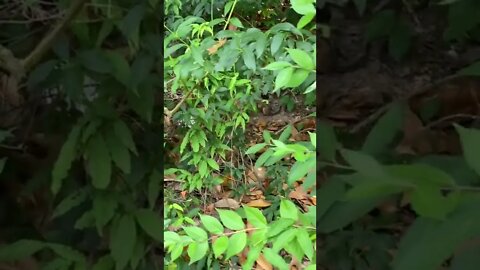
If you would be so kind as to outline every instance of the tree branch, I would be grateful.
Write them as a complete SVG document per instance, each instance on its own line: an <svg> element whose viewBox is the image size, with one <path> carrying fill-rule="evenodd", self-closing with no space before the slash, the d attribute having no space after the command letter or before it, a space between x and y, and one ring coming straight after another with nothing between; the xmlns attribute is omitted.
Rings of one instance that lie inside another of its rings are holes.
<svg viewBox="0 0 480 270"><path fill-rule="evenodd" d="M83 5L89 0L74 0L70 7L65 16L62 20L60 20L53 30L46 35L35 48L22 62L25 72L28 72L33 67L37 64L50 48L57 37L62 32L78 13L82 9Z"/></svg>

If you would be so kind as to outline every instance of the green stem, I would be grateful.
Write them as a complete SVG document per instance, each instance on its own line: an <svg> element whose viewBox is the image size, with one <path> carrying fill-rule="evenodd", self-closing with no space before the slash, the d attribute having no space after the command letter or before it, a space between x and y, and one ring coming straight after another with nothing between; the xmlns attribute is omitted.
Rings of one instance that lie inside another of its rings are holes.
<svg viewBox="0 0 480 270"><path fill-rule="evenodd" d="M238 0L234 0L234 2L231 9L225 25L223 30L226 30L229 24L229 22L230 20L236 5L237 1Z"/></svg>

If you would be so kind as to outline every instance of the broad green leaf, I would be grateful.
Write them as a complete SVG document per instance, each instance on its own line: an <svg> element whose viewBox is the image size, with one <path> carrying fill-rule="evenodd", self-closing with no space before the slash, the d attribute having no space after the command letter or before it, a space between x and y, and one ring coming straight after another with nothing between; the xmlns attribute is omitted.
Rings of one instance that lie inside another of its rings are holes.
<svg viewBox="0 0 480 270"><path fill-rule="evenodd" d="M212 247L212 248L215 258L217 258L224 253L227 249L229 245L229 238L226 236L220 236L213 242Z"/></svg>
<svg viewBox="0 0 480 270"><path fill-rule="evenodd" d="M92 179L92 183L95 188L99 189L103 189L107 188L110 182L111 178L111 158L107 147L102 135L98 133L92 137L88 143L86 152L87 154L87 165L88 171Z"/></svg>
<svg viewBox="0 0 480 270"><path fill-rule="evenodd" d="M302 178L308 173L311 171L315 171L316 167L316 157L314 156L310 158L303 162L297 161L291 168L287 181L289 185L291 185L296 181L297 181Z"/></svg>
<svg viewBox="0 0 480 270"><path fill-rule="evenodd" d="M409 164L405 165L391 165L385 167L388 172L392 175L405 182L409 183L413 186L420 185L426 185L440 187L453 187L455 183L453 178L442 170L425 164Z"/></svg>
<svg viewBox="0 0 480 270"><path fill-rule="evenodd" d="M261 211L259 209L247 206L248 205L243 205L246 217L248 222L258 229L265 228L267 225L267 221L265 217Z"/></svg>
<svg viewBox="0 0 480 270"><path fill-rule="evenodd" d="M259 144L254 145L250 147L249 147L245 153L246 154L254 154L261 150L262 149L266 146L266 143L261 143Z"/></svg>
<svg viewBox="0 0 480 270"><path fill-rule="evenodd" d="M256 63L255 56L251 49L249 47L245 47L243 50L242 56L246 67L250 69L255 71L256 69Z"/></svg>
<svg viewBox="0 0 480 270"><path fill-rule="evenodd" d="M316 13L316 11L314 5L314 1L310 0L292 0L291 3L292 7L296 13L303 15L306 14Z"/></svg>
<svg viewBox="0 0 480 270"><path fill-rule="evenodd" d="M230 20L230 23L235 26L239 28L244 28L243 24L241 22L238 18L234 17L233 16Z"/></svg>
<svg viewBox="0 0 480 270"><path fill-rule="evenodd" d="M372 198L357 200L353 202L337 202L329 208L325 214L321 216L317 224L317 229L322 233L330 233L336 230L343 228L348 225L352 222L360 218L373 209L378 205L386 198L381 197L379 198Z"/></svg>
<svg viewBox="0 0 480 270"><path fill-rule="evenodd" d="M267 43L267 39L266 35L262 32L259 36L255 43L255 52L257 59L261 57L266 48Z"/></svg>
<svg viewBox="0 0 480 270"><path fill-rule="evenodd" d="M52 217L53 218L59 217L60 216L66 213L86 200L87 196L87 191L83 189L72 193L61 201L57 206L53 212Z"/></svg>
<svg viewBox="0 0 480 270"><path fill-rule="evenodd" d="M140 33L140 25L142 20L143 20L146 9L144 5L137 5L130 9L129 8L127 15L118 23L118 27L123 34L127 39L135 44L135 48L139 46Z"/></svg>
<svg viewBox="0 0 480 270"><path fill-rule="evenodd" d="M81 262L86 262L86 259L84 255L78 251L68 246L59 244L55 244L49 243L51 244L47 244L47 247L53 250L55 253L61 257L70 261Z"/></svg>
<svg viewBox="0 0 480 270"><path fill-rule="evenodd" d="M298 87L306 80L310 73L309 71L302 69L296 69L292 74L292 75L289 81L285 86L290 88L294 88Z"/></svg>
<svg viewBox="0 0 480 270"><path fill-rule="evenodd" d="M276 77L275 82L275 90L277 90L285 86L290 80L292 76L294 70L293 67L287 67L279 72Z"/></svg>
<svg viewBox="0 0 480 270"><path fill-rule="evenodd" d="M304 28L307 24L311 22L315 16L315 13L309 13L304 15L300 18L300 19L297 24L297 28L300 29Z"/></svg>
<svg viewBox="0 0 480 270"><path fill-rule="evenodd" d="M289 266L280 255L275 252L271 249L267 248L263 248L263 253L267 261L271 263L274 266L281 270L288 270L289 268Z"/></svg>
<svg viewBox="0 0 480 270"><path fill-rule="evenodd" d="M116 269L124 269L127 265L133 253L136 241L137 235L135 221L133 217L129 215L123 215L114 225L110 237L110 247L111 255L115 261Z"/></svg>
<svg viewBox="0 0 480 270"><path fill-rule="evenodd" d="M259 156L255 163L255 167L257 168L262 167L265 163L275 152L273 149L269 149L267 150Z"/></svg>
<svg viewBox="0 0 480 270"><path fill-rule="evenodd" d="M246 232L240 232L232 235L229 239L229 244L226 251L226 259L228 259L235 255L236 255L242 251L246 246L247 242L247 236Z"/></svg>
<svg viewBox="0 0 480 270"><path fill-rule="evenodd" d="M104 255L106 256L101 257L93 266L92 270L110 270L114 269L115 264L111 256L109 255Z"/></svg>
<svg viewBox="0 0 480 270"><path fill-rule="evenodd" d="M298 65L303 68L307 70L314 70L315 68L315 64L314 64L312 59L308 53L302 50L296 49L287 49L288 52L293 61Z"/></svg>
<svg viewBox="0 0 480 270"><path fill-rule="evenodd" d="M114 124L114 129L115 133L120 139L125 146L131 151L136 154L137 154L137 152L135 144L133 140L131 132L127 125L121 120L117 120Z"/></svg>
<svg viewBox="0 0 480 270"><path fill-rule="evenodd" d="M331 161L335 160L336 152L338 146L339 146L334 129L329 125L322 121L317 122L317 131L319 135L319 140L318 151L321 158Z"/></svg>
<svg viewBox="0 0 480 270"><path fill-rule="evenodd" d="M457 72L458 75L473 76L479 76L480 74L480 62L476 62L464 68Z"/></svg>
<svg viewBox="0 0 480 270"><path fill-rule="evenodd" d="M103 194L98 194L94 197L93 202L93 207L92 211L95 218L96 222L97 229L100 234L104 226L112 219L114 215L118 205L118 201L116 199L113 194L109 194L101 193Z"/></svg>
<svg viewBox="0 0 480 270"><path fill-rule="evenodd" d="M391 149L391 144L394 140L396 136L402 129L403 114L404 110L400 103L394 103L388 111L382 116L371 130L368 135L362 147L362 152L375 156L381 154Z"/></svg>
<svg viewBox="0 0 480 270"><path fill-rule="evenodd" d="M277 237L276 238L273 243L272 248L273 251L277 252L277 253L289 243L294 240L298 229L296 228L290 228L283 232Z"/></svg>
<svg viewBox="0 0 480 270"><path fill-rule="evenodd" d="M131 166L130 153L128 149L120 140L115 134L112 129L104 133L106 143L113 161L125 174L129 174L131 170Z"/></svg>
<svg viewBox="0 0 480 270"><path fill-rule="evenodd" d="M77 125L73 127L68 136L66 141L61 149L58 157L53 168L52 175L52 182L51 187L52 193L57 194L60 189L62 185L62 181L66 178L70 169L72 163L76 157L76 150L81 130L81 126L77 124Z"/></svg>
<svg viewBox="0 0 480 270"><path fill-rule="evenodd" d="M480 235L480 217L478 214L478 204L480 200L477 195L475 199L463 204L453 212L443 221L439 221L426 218L418 218L408 230L400 242L399 248L393 262L393 270L430 269L439 269L442 263L446 260L467 241L476 238Z"/></svg>
<svg viewBox="0 0 480 270"><path fill-rule="evenodd" d="M292 67L292 64L290 62L284 61L276 61L278 62L273 62L264 67L263 69L274 71L283 69L288 67Z"/></svg>
<svg viewBox="0 0 480 270"><path fill-rule="evenodd" d="M419 186L412 192L410 200L412 208L418 215L435 219L445 219L447 215L453 210L457 203L458 195L457 193L449 194L448 197L443 195L441 189L437 187L430 186L424 185L426 186Z"/></svg>
<svg viewBox="0 0 480 270"><path fill-rule="evenodd" d="M296 238L299 244L299 245L303 250L306 256L311 260L313 259L314 252L314 248L313 247L315 243L310 238L307 230L303 228L299 228L296 233Z"/></svg>
<svg viewBox="0 0 480 270"><path fill-rule="evenodd" d="M268 231L267 232L267 237L273 237L281 233L293 225L296 221L297 220L285 218L278 218L280 219L274 221L269 227Z"/></svg>
<svg viewBox="0 0 480 270"><path fill-rule="evenodd" d="M154 170L152 174L151 174L149 178L148 189L148 198L149 206L152 210L155 206L160 193L160 189L163 188L162 183L162 179L160 173L156 170Z"/></svg>
<svg viewBox="0 0 480 270"><path fill-rule="evenodd" d="M202 215L200 215L200 218L204 227L210 232L214 234L221 234L224 232L224 228L223 226L218 219L212 216Z"/></svg>
<svg viewBox="0 0 480 270"><path fill-rule="evenodd" d="M143 260L145 260L146 249L147 247L142 237L138 237L136 242L133 254L131 259L130 262L131 269L138 269L138 267L139 263Z"/></svg>
<svg viewBox="0 0 480 270"><path fill-rule="evenodd" d="M385 180L390 178L382 166L371 156L364 153L348 150L342 150L341 152L346 161L351 165L353 169L354 169L361 174L367 177L372 178L372 180Z"/></svg>
<svg viewBox="0 0 480 270"><path fill-rule="evenodd" d="M158 241L162 241L163 240L163 236L162 231L163 225L162 220L158 214L151 210L147 209L140 209L135 212L136 219L141 228L146 232L149 236Z"/></svg>
<svg viewBox="0 0 480 270"><path fill-rule="evenodd" d="M206 160L208 164L211 168L215 170L219 170L220 168L217 162L213 159L210 158Z"/></svg>
<svg viewBox="0 0 480 270"><path fill-rule="evenodd" d="M350 201L355 200L362 199L375 198L379 196L384 196L397 193L400 193L408 187L398 185L394 182L380 181L363 177L359 177L352 188L345 193L345 199Z"/></svg>
<svg viewBox="0 0 480 270"><path fill-rule="evenodd" d="M468 165L480 176L480 130L474 129L467 129L455 124L455 128L459 134L462 146L463 152L464 157Z"/></svg>
<svg viewBox="0 0 480 270"><path fill-rule="evenodd" d="M319 218L321 218L335 202L341 199L345 193L345 183L337 177L332 177L327 180L320 188L317 193L318 197L317 210L319 214Z"/></svg>
<svg viewBox="0 0 480 270"><path fill-rule="evenodd" d="M169 246L180 242L181 241L181 237L175 232L169 231L164 231L163 234L163 243L165 248Z"/></svg>
<svg viewBox="0 0 480 270"><path fill-rule="evenodd" d="M248 253L246 261L244 262L242 266L242 270L249 270L254 269L253 267L261 252L263 247L262 245L258 245L256 246L252 246L248 247L250 248Z"/></svg>
<svg viewBox="0 0 480 270"><path fill-rule="evenodd" d="M20 240L18 241L0 248L0 261L15 261L23 259L30 256L44 248L45 244L43 242L32 240Z"/></svg>
<svg viewBox="0 0 480 270"><path fill-rule="evenodd" d="M284 38L284 34L282 33L276 33L272 39L270 47L271 49L271 54L274 55L280 48L283 42Z"/></svg>
<svg viewBox="0 0 480 270"><path fill-rule="evenodd" d="M189 226L183 228L186 234L193 239L198 242L207 241L208 239L208 235L206 231L199 227L195 227Z"/></svg>
<svg viewBox="0 0 480 270"><path fill-rule="evenodd" d="M231 210L227 210L217 209L220 219L224 226L232 230L241 230L245 228L245 225L240 215L235 212Z"/></svg>
<svg viewBox="0 0 480 270"><path fill-rule="evenodd" d="M298 216L299 212L297 207L296 207L294 203L289 200L282 199L280 203L280 216L283 218L298 220Z"/></svg>
<svg viewBox="0 0 480 270"><path fill-rule="evenodd" d="M200 260L207 254L208 248L209 246L207 241L203 241L205 242L194 242L189 245L187 250L187 254L188 254L190 258L189 265L190 265L195 262Z"/></svg>

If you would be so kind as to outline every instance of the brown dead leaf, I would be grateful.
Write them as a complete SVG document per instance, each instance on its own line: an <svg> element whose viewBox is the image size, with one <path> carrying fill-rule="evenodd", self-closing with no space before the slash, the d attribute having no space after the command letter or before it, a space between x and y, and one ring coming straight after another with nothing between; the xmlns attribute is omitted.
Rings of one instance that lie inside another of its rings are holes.
<svg viewBox="0 0 480 270"><path fill-rule="evenodd" d="M273 266L267 261L263 254L260 254L260 255L256 261L257 265L257 268L255 269L264 270L273 270Z"/></svg>
<svg viewBox="0 0 480 270"><path fill-rule="evenodd" d="M229 198L224 198L214 203L214 206L218 208L224 208L237 209L241 206L240 205L236 200Z"/></svg>
<svg viewBox="0 0 480 270"><path fill-rule="evenodd" d="M185 200L187 195L187 191L182 191L180 192L181 198Z"/></svg>
<svg viewBox="0 0 480 270"><path fill-rule="evenodd" d="M247 179L248 179L250 183L255 183L259 182L262 183L265 181L266 177L266 169L265 167L261 167L257 168L253 167L254 168L249 168L247 171Z"/></svg>
<svg viewBox="0 0 480 270"><path fill-rule="evenodd" d="M211 55L215 54L218 50L220 48L226 43L226 39L221 39L219 40L211 47L207 49L207 50L209 54L210 55Z"/></svg>
<svg viewBox="0 0 480 270"><path fill-rule="evenodd" d="M271 205L271 203L263 199L256 199L258 200L253 200L247 203L248 206L258 208L263 208L267 207Z"/></svg>

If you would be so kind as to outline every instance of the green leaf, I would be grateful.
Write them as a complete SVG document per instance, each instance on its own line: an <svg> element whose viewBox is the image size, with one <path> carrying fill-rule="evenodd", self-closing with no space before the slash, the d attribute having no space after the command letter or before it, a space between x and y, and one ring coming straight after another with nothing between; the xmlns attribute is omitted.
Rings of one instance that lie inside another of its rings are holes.
<svg viewBox="0 0 480 270"><path fill-rule="evenodd" d="M454 179L450 175L439 169L426 164L409 164L407 165L391 165L386 167L387 171L392 175L397 176L397 178L414 186L419 185L424 185L440 187L453 187L455 183Z"/></svg>
<svg viewBox="0 0 480 270"><path fill-rule="evenodd" d="M206 231L199 227L195 227L189 226L183 228L186 234L191 238L198 242L207 241L208 239L208 235Z"/></svg>
<svg viewBox="0 0 480 270"><path fill-rule="evenodd" d="M274 55L280 48L283 42L284 38L284 34L282 33L276 33L273 38L270 46L271 50L271 54Z"/></svg>
<svg viewBox="0 0 480 270"><path fill-rule="evenodd" d="M294 9L295 12L302 15L312 13L316 13L316 11L314 5L314 1L310 0L292 0L294 1L290 1L293 9Z"/></svg>
<svg viewBox="0 0 480 270"><path fill-rule="evenodd" d="M244 28L243 24L241 22L238 18L234 17L233 16L230 20L230 23L235 26L239 28Z"/></svg>
<svg viewBox="0 0 480 270"><path fill-rule="evenodd" d="M60 216L66 213L86 200L87 196L87 194L86 190L82 189L80 190L72 193L61 201L57 206L53 212L52 217L53 218L59 217Z"/></svg>
<svg viewBox="0 0 480 270"><path fill-rule="evenodd" d="M394 103L388 111L382 116L371 130L368 135L362 147L362 152L375 156L383 153L391 149L391 144L395 138L397 134L401 131L402 127L403 117L403 108L400 103Z"/></svg>
<svg viewBox="0 0 480 270"><path fill-rule="evenodd" d="M218 219L212 216L202 215L200 215L200 218L204 227L210 232L214 234L221 234L224 232L224 228L223 226Z"/></svg>
<svg viewBox="0 0 480 270"><path fill-rule="evenodd" d="M145 14L146 10L145 5L136 5L128 11L127 15L119 22L118 27L128 40L134 43L137 48L139 46L140 26Z"/></svg>
<svg viewBox="0 0 480 270"><path fill-rule="evenodd" d="M227 210L217 209L220 219L224 225L226 227L232 230L241 230L245 228L245 225L240 215L239 215L235 212L231 210Z"/></svg>
<svg viewBox="0 0 480 270"><path fill-rule="evenodd" d="M474 129L470 129L464 128L456 124L455 123L455 127L459 135L462 146L464 157L468 165L480 176L480 130Z"/></svg>
<svg viewBox="0 0 480 270"><path fill-rule="evenodd" d="M250 246L250 249L248 253L246 261L244 262L242 266L242 270L249 270L254 269L253 267L256 261L260 255L261 251L262 251L263 245L259 245L255 246Z"/></svg>
<svg viewBox="0 0 480 270"><path fill-rule="evenodd" d="M66 178L70 169L72 163L76 157L76 150L81 130L81 125L77 125L72 128L69 134L66 141L61 149L58 157L53 168L52 175L52 180L51 189L52 193L57 194L60 189L62 185L62 181Z"/></svg>
<svg viewBox="0 0 480 270"><path fill-rule="evenodd" d="M115 78L117 81L121 82L124 86L129 87L130 87L131 77L131 70L129 64L125 58L119 53L112 51L107 53L107 57L109 60L112 67L112 74Z"/></svg>
<svg viewBox="0 0 480 270"><path fill-rule="evenodd" d="M211 168L215 170L219 170L220 168L217 162L213 159L210 158L206 160L208 164Z"/></svg>
<svg viewBox="0 0 480 270"><path fill-rule="evenodd" d="M99 189L103 189L107 188L110 182L111 178L111 158L109 152L102 135L99 132L90 139L86 150L87 160L87 165L88 171L92 179L92 183L95 188Z"/></svg>
<svg viewBox="0 0 480 270"><path fill-rule="evenodd" d="M163 223L161 217L156 213L151 210L147 209L140 209L135 212L136 219L141 228L146 232L149 236L158 241L163 241L163 233L162 235Z"/></svg>
<svg viewBox="0 0 480 270"><path fill-rule="evenodd" d="M412 208L418 215L435 219L445 219L447 215L453 210L457 203L458 195L457 193L449 194L448 197L442 195L442 190L437 187L430 186L424 185L426 186L419 186L412 192L410 200Z"/></svg>
<svg viewBox="0 0 480 270"><path fill-rule="evenodd" d="M160 186L162 185L162 179L160 173L156 170L155 169L149 178L148 189L148 198L149 206L152 210L155 206L160 193L160 189L164 187Z"/></svg>
<svg viewBox="0 0 480 270"><path fill-rule="evenodd" d="M270 225L266 235L268 238L273 237L281 233L286 229L292 226L296 221L297 220L286 218L279 218L279 219L275 221Z"/></svg>
<svg viewBox="0 0 480 270"><path fill-rule="evenodd" d="M338 146L339 146L334 129L329 125L322 121L317 122L317 131L319 135L319 139L318 151L321 157L327 160L331 161L335 160L336 152Z"/></svg>
<svg viewBox="0 0 480 270"><path fill-rule="evenodd" d="M480 199L477 195L474 199L463 204L453 212L443 221L439 221L426 218L418 218L410 227L400 242L399 248L393 262L393 270L430 269L439 269L442 263L446 260L457 250L468 241L478 237L480 234L480 217L478 214L478 203L480 203Z"/></svg>
<svg viewBox="0 0 480 270"><path fill-rule="evenodd" d="M174 244L181 242L181 238L176 232L168 231L164 231L163 234L163 240L164 248L168 247Z"/></svg>
<svg viewBox="0 0 480 270"><path fill-rule="evenodd" d="M256 70L256 63L255 56L252 51L249 47L245 47L243 50L242 56L246 67L254 71Z"/></svg>
<svg viewBox="0 0 480 270"><path fill-rule="evenodd" d="M226 251L229 245L229 238L226 236L220 236L213 242L212 247L212 248L215 258L217 258Z"/></svg>
<svg viewBox="0 0 480 270"><path fill-rule="evenodd" d="M457 72L458 75L471 76L480 76L480 61L478 62L476 62L462 69Z"/></svg>
<svg viewBox="0 0 480 270"><path fill-rule="evenodd" d="M267 42L267 38L265 34L262 31L259 35L259 36L255 43L255 52L257 59L261 57L266 47Z"/></svg>
<svg viewBox="0 0 480 270"><path fill-rule="evenodd" d="M262 69L274 71L283 69L288 67L292 67L292 64L290 62L284 61L278 61L269 64Z"/></svg>
<svg viewBox="0 0 480 270"><path fill-rule="evenodd" d="M294 88L298 87L306 80L310 73L310 71L302 69L296 69L293 73L289 81L285 86L290 88Z"/></svg>
<svg viewBox="0 0 480 270"><path fill-rule="evenodd" d="M285 86L290 80L292 76L294 70L293 67L287 67L279 72L276 77L275 82L275 90L277 90Z"/></svg>
<svg viewBox="0 0 480 270"><path fill-rule="evenodd" d="M208 248L209 246L207 241L204 241L204 242L197 243L199 242L194 242L189 245L187 251L188 256L189 254L190 260L189 265L193 264L195 262L200 260L207 254Z"/></svg>
<svg viewBox="0 0 480 270"><path fill-rule="evenodd" d="M273 251L277 252L277 253L289 243L294 240L297 232L297 228L291 228L283 232L277 237L276 238L273 243L272 248Z"/></svg>
<svg viewBox="0 0 480 270"><path fill-rule="evenodd" d="M101 257L93 267L92 270L109 270L114 269L115 264L111 256L110 255L106 255L102 257Z"/></svg>
<svg viewBox="0 0 480 270"><path fill-rule="evenodd" d="M273 266L277 267L281 270L288 270L289 268L289 266L280 255L275 252L271 249L267 248L263 248L263 253L267 261L271 263Z"/></svg>
<svg viewBox="0 0 480 270"><path fill-rule="evenodd" d="M299 212L297 207L296 207L294 203L288 200L283 199L280 203L280 216L283 218L298 220L298 216Z"/></svg>
<svg viewBox="0 0 480 270"><path fill-rule="evenodd" d="M310 238L307 230L303 228L299 228L296 233L296 238L299 244L299 245L303 250L305 254L309 259L311 262L313 259L314 251L313 247L315 243Z"/></svg>
<svg viewBox="0 0 480 270"><path fill-rule="evenodd" d="M110 237L110 245L111 255L115 261L116 265L116 269L124 269L127 265L133 253L136 241L137 235L135 221L133 217L129 215L123 215L118 221L113 228Z"/></svg>
<svg viewBox="0 0 480 270"><path fill-rule="evenodd" d="M45 244L43 242L32 240L20 240L18 241L0 248L0 261L15 261L23 259L30 256L44 248Z"/></svg>
<svg viewBox="0 0 480 270"><path fill-rule="evenodd" d="M131 170L131 166L130 153L128 149L120 140L115 134L112 129L104 133L107 146L114 163L126 174L129 174Z"/></svg>
<svg viewBox="0 0 480 270"><path fill-rule="evenodd" d="M96 195L93 200L93 207L92 212L95 218L97 229L101 236L102 228L112 219L114 215L118 205L118 201L116 199L112 194L108 193L102 193Z"/></svg>
<svg viewBox="0 0 480 270"><path fill-rule="evenodd" d="M287 49L289 55L296 64L303 68L307 70L314 70L315 68L315 64L314 64L312 59L308 53L302 50L296 49Z"/></svg>
<svg viewBox="0 0 480 270"><path fill-rule="evenodd" d="M384 180L390 178L384 169L374 158L369 155L359 152L347 150L342 150L341 152L346 161L358 172L363 175L376 180Z"/></svg>
<svg viewBox="0 0 480 270"><path fill-rule="evenodd" d="M255 167L258 168L262 166L275 152L273 149L268 149L268 150L261 154L258 158L255 163Z"/></svg>
<svg viewBox="0 0 480 270"><path fill-rule="evenodd" d="M315 16L315 13L309 13L304 15L300 18L300 19L297 24L297 28L300 29L304 28L307 24L311 22Z"/></svg>
<svg viewBox="0 0 480 270"><path fill-rule="evenodd" d="M125 146L131 151L136 154L137 154L137 152L135 144L133 140L131 132L127 125L121 120L115 121L114 128L115 133L120 139Z"/></svg>
<svg viewBox="0 0 480 270"><path fill-rule="evenodd" d="M265 217L259 209L247 206L248 205L243 205L246 217L248 222L258 229L266 228L267 226L267 221Z"/></svg>
<svg viewBox="0 0 480 270"><path fill-rule="evenodd" d="M341 199L345 193L345 185L342 180L336 177L332 177L327 180L321 187L318 191L318 195L317 210L319 214L319 218L321 218L335 202Z"/></svg>
<svg viewBox="0 0 480 270"><path fill-rule="evenodd" d="M238 254L246 247L247 241L247 236L246 232L240 232L232 235L229 240L229 244L226 251L226 255L225 259L227 259L227 260L233 256Z"/></svg>
<svg viewBox="0 0 480 270"><path fill-rule="evenodd" d="M296 181L302 178L308 173L311 171L315 171L316 167L316 157L314 156L310 158L303 162L297 161L291 168L287 181L289 185L291 185Z"/></svg>
<svg viewBox="0 0 480 270"><path fill-rule="evenodd" d="M68 246L63 245L59 244L53 244L51 243L46 245L51 249L58 255L61 257L70 261L81 262L86 262L86 259L84 255L78 251Z"/></svg>
<svg viewBox="0 0 480 270"><path fill-rule="evenodd" d="M250 147L249 147L245 153L246 154L254 154L261 150L262 149L266 146L266 143L261 143L259 144L254 145Z"/></svg>

